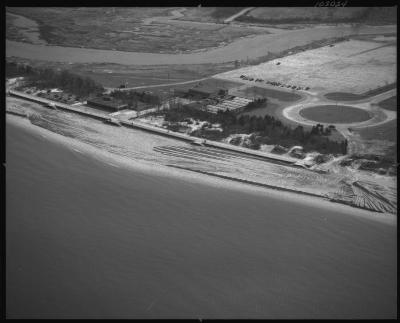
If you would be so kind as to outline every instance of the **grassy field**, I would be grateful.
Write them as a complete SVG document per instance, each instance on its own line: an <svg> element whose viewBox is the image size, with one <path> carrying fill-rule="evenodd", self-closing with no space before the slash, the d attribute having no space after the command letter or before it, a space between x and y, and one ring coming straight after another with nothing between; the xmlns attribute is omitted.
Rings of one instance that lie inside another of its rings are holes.
<svg viewBox="0 0 400 323"><path fill-rule="evenodd" d="M392 89L395 89L397 85L397 82L396 82L378 88L373 90L371 90L361 94L348 93L342 92L334 92L325 94L324 97L330 100L337 101L355 101L372 97L385 92Z"/></svg>
<svg viewBox="0 0 400 323"><path fill-rule="evenodd" d="M396 46L389 45L382 47L382 43L353 40L340 42L332 46L326 46L276 59L254 66L241 68L218 75L222 79L239 80L242 74L255 79L259 78L265 81L271 81L303 87L310 87L310 92L342 92L359 94L396 82Z"/></svg>
<svg viewBox="0 0 400 323"><path fill-rule="evenodd" d="M264 98L262 97L276 99L280 101L287 102L294 102L299 100L303 97L302 96L298 94L290 92L276 90L268 88L254 87L246 87L248 88L236 90L234 94L248 98Z"/></svg>
<svg viewBox="0 0 400 323"><path fill-rule="evenodd" d="M135 8L112 8L108 7L102 8L43 8L35 7L27 8L6 8L10 12L24 16L37 22L39 26L41 37L50 44L56 45L102 49L113 49L123 51L171 53L215 47L229 43L238 38L259 33L267 33L267 31L260 31L249 28L238 27L226 25L206 24L195 24L179 23L179 21L168 22L168 17L174 8L145 8L141 7ZM10 33L6 35L8 39L20 40L16 30L11 28L12 20L7 21ZM149 18L153 19L151 23L144 23Z"/></svg>
<svg viewBox="0 0 400 323"><path fill-rule="evenodd" d="M299 114L304 118L318 122L327 123L347 123L360 122L368 120L372 117L367 111L353 107L336 105L323 105L321 106L316 106L307 108L300 110Z"/></svg>
<svg viewBox="0 0 400 323"><path fill-rule="evenodd" d="M392 24L397 22L396 10L392 8L376 7L372 8L360 7L336 7L332 8L328 7L272 7L264 8L260 7L252 10L243 16L239 17L238 21L253 23L276 24L305 23L328 23L351 22L361 22L377 24Z"/></svg>
<svg viewBox="0 0 400 323"><path fill-rule="evenodd" d="M382 108L393 111L397 111L397 95L396 95L380 102L379 101L379 106Z"/></svg>

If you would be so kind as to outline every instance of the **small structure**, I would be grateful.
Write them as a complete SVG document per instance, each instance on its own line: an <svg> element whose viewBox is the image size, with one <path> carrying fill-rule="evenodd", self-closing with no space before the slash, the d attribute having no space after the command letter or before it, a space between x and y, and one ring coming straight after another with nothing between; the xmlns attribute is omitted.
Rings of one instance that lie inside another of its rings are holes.
<svg viewBox="0 0 400 323"><path fill-rule="evenodd" d="M301 159L305 157L305 154L303 150L303 147L299 146L294 146L289 150L288 154L292 157Z"/></svg>
<svg viewBox="0 0 400 323"><path fill-rule="evenodd" d="M57 108L55 104L56 103L50 102L46 104L46 107L49 107L50 109L57 110Z"/></svg>
<svg viewBox="0 0 400 323"><path fill-rule="evenodd" d="M109 124L117 126L121 126L121 124L119 120L115 118L110 117L108 118L103 122L108 123L109 123Z"/></svg>
<svg viewBox="0 0 400 323"><path fill-rule="evenodd" d="M87 100L87 105L94 107L100 108L113 111L118 111L124 109L125 109L129 106L125 103L123 103L119 101L117 101L111 97L105 96L101 96L103 97L98 97L90 99Z"/></svg>
<svg viewBox="0 0 400 323"><path fill-rule="evenodd" d="M188 94L194 98L199 99L205 99L210 97L211 96L223 96L228 94L228 90L227 89L219 88L214 86L208 85L198 85L194 87L190 89L189 88Z"/></svg>

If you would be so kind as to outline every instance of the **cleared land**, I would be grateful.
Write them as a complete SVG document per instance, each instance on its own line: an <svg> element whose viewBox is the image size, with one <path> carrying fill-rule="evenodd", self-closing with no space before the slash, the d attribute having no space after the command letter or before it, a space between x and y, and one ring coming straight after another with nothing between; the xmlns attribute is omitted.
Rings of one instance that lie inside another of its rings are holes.
<svg viewBox="0 0 400 323"><path fill-rule="evenodd" d="M397 120L393 120L383 124L371 127L368 127L360 129L354 129L354 132L358 133L363 138L361 139L370 140L375 140L373 139L381 140L385 140L393 142L397 142Z"/></svg>
<svg viewBox="0 0 400 323"><path fill-rule="evenodd" d="M236 20L242 22L265 24L275 24L304 23L319 23L358 22L365 22L377 24L396 23L396 12L391 8L373 7L375 8L347 7L306 7L260 7L252 10L246 14L237 18ZM183 17L177 19L204 22L219 22L245 8L233 7L219 7L217 8L205 7L188 8L183 12Z"/></svg>
<svg viewBox="0 0 400 323"><path fill-rule="evenodd" d="M382 108L393 111L397 111L397 95L396 95L380 102L379 105Z"/></svg>
<svg viewBox="0 0 400 323"><path fill-rule="evenodd" d="M323 105L321 106L316 106L303 109L298 113L303 117L317 122L328 123L347 123L360 122L368 120L371 118L370 114L364 110L348 106L334 105Z"/></svg>
<svg viewBox="0 0 400 323"><path fill-rule="evenodd" d="M336 43L333 47L328 46L303 52L277 59L255 66L247 67L216 75L221 78L240 81L240 74L256 78L304 87L310 87L312 92L334 91L352 93L361 93L396 82L396 46L389 46L382 47L381 43L353 40Z"/></svg>

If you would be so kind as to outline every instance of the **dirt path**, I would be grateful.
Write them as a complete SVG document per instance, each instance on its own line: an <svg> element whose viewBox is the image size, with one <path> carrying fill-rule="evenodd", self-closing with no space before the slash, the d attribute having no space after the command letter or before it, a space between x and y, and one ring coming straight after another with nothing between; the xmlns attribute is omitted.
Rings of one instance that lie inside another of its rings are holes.
<svg viewBox="0 0 400 323"><path fill-rule="evenodd" d="M203 81L208 79L211 77L206 77L204 78L198 79L180 82L170 83L165 83L153 85L149 85L141 86L126 88L118 89L120 88L105 88L108 90L117 90L126 91L139 89L163 87L177 85L181 85L193 83Z"/></svg>
<svg viewBox="0 0 400 323"><path fill-rule="evenodd" d="M228 18L224 20L224 23L229 23L236 19L237 18L241 16L254 9L256 8L254 7L249 7L247 8L246 8L235 14Z"/></svg>

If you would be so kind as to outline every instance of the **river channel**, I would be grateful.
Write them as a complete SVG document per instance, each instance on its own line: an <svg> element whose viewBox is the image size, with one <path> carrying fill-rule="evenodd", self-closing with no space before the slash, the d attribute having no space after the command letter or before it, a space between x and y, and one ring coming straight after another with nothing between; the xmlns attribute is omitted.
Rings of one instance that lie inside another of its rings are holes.
<svg viewBox="0 0 400 323"><path fill-rule="evenodd" d="M126 52L122 51L56 46L37 43L33 44L21 42L6 40L6 57L15 57L56 62L85 63L111 63L127 65L191 64L220 63L246 59L252 59L266 55L270 52L277 53L297 46L301 46L322 39L357 34L374 34L378 35L392 33L396 33L396 26L392 25L384 26L377 26L327 25L316 25L318 26L292 30L283 30L279 32L249 37L240 38L225 46L195 52L178 54L133 52ZM29 31L30 38L34 37L32 27ZM25 23L28 18L24 18ZM36 24L32 20L32 25Z"/></svg>

